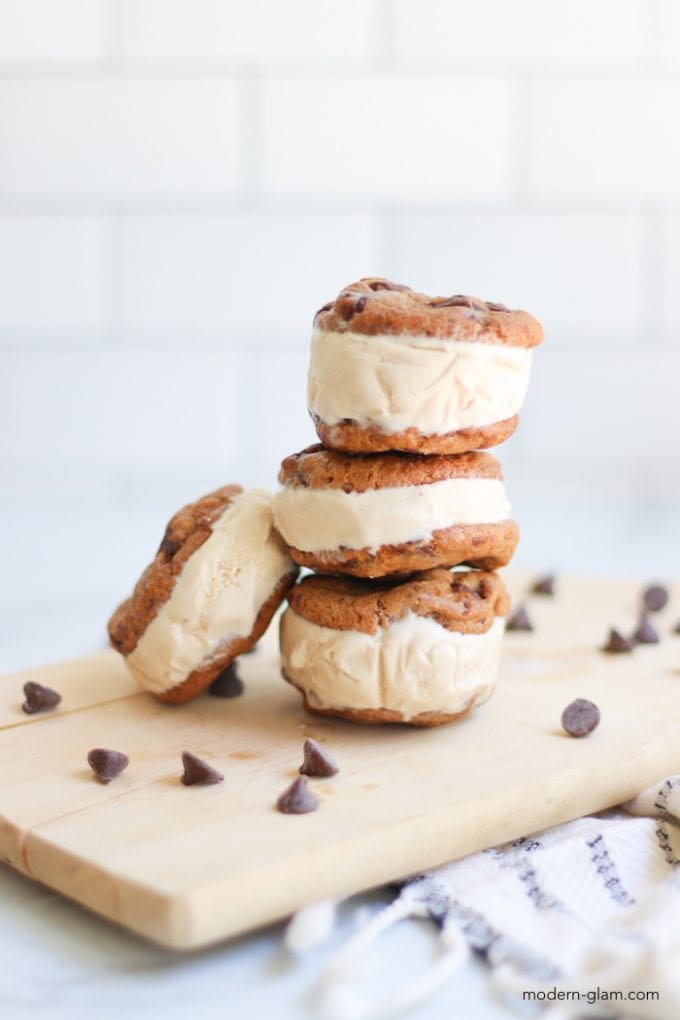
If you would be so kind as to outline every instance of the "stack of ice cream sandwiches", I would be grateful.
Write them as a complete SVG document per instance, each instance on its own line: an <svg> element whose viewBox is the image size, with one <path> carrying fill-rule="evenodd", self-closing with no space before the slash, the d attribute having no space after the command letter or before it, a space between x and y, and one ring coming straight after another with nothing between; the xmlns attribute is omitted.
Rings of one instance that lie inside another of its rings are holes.
<svg viewBox="0 0 680 1020"><path fill-rule="evenodd" d="M283 676L302 692L308 710L369 722L403 722L429 727L455 719L487 699L495 686L508 597L496 570L510 562L518 540L497 459L481 450L500 444L513 433L527 388L533 348L543 340L542 327L530 314L463 295L433 298L380 278L366 278L349 286L315 315L308 383L308 405L321 443L284 459L279 477L282 488L274 497L274 522L296 564L317 571L289 591L280 631Z"/></svg>
<svg viewBox="0 0 680 1020"><path fill-rule="evenodd" d="M514 431L528 383L532 350L542 339L541 325L527 313L466 296L432 298L381 278L367 278L349 286L315 315L308 388L309 408L321 443L284 459L279 477L282 488L272 497L266 490L226 486L181 509L170 521L154 559L109 622L109 636L140 685L165 702L186 702L208 686L228 681L232 660L254 646L286 595L289 603L280 620L282 675L302 692L308 710L368 722L403 722L430 727L456 718L487 699L495 686L508 596L496 570L511 560L518 538L496 458L480 451L499 444ZM316 571L295 585L300 566Z"/></svg>

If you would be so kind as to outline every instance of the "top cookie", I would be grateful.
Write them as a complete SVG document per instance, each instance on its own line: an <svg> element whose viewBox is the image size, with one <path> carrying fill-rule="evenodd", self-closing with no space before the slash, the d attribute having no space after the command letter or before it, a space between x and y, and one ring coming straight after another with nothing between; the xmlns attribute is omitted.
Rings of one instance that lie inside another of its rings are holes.
<svg viewBox="0 0 680 1020"><path fill-rule="evenodd" d="M406 334L491 343L530 348L539 345L544 337L541 324L526 311L508 309L498 302L488 302L473 296L457 295L446 297L429 296L382 278L368 277L346 286L335 300L324 305L315 315L314 324L316 328L331 332L350 332L368 335L389 335Z"/></svg>

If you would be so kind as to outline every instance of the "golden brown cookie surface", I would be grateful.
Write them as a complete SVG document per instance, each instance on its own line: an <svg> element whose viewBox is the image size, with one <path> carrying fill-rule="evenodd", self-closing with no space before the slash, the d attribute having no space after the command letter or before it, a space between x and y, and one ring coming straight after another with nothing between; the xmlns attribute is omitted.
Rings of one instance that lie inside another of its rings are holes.
<svg viewBox="0 0 680 1020"><path fill-rule="evenodd" d="M508 439L516 429L519 419L518 415L489 425L464 428L451 432L426 434L415 428L386 433L375 425L359 423L350 419L331 424L327 423L317 414L312 414L315 429L322 444L342 452L359 453L398 451L426 454L457 455L465 452L483 450L496 446Z"/></svg>
<svg viewBox="0 0 680 1020"><path fill-rule="evenodd" d="M450 571L443 568L433 568L399 583L383 583L352 578L317 575L306 577L288 592L288 602L295 613L317 626L340 630L355 630L369 635L401 619L408 613L433 620L446 629L465 634L482 634L490 629L496 617L504 617L509 607L509 599L504 585L497 573L482 571Z"/></svg>
<svg viewBox="0 0 680 1020"><path fill-rule="evenodd" d="M465 295L443 297L429 296L382 278L364 278L345 287L334 301L330 302L317 312L314 321L316 328L336 332L350 331L367 335L408 334L531 347L538 345L544 337L540 323L527 312L509 309L499 303Z"/></svg>
<svg viewBox="0 0 680 1020"><path fill-rule="evenodd" d="M313 489L331 488L340 489L346 492L362 492L371 489L427 484L454 478L502 478L500 463L493 456L475 451L455 456L415 456L398 453L387 453L380 455L350 456L338 451L327 449L322 444L315 444L284 459L278 476L280 484Z"/></svg>

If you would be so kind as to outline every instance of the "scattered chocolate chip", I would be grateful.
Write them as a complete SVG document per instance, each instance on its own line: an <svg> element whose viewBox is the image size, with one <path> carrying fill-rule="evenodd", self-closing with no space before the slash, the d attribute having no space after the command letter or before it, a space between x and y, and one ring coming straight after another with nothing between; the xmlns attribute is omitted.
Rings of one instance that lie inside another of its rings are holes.
<svg viewBox="0 0 680 1020"><path fill-rule="evenodd" d="M101 748L96 748L89 751L87 758L88 763L101 783L107 784L121 773L129 765L129 758L124 753L109 749Z"/></svg>
<svg viewBox="0 0 680 1020"><path fill-rule="evenodd" d="M410 291L410 287L396 283L392 281L384 279L378 279L372 281L368 284L371 290L376 291L384 290L401 292Z"/></svg>
<svg viewBox="0 0 680 1020"><path fill-rule="evenodd" d="M187 751L182 751L182 760L184 768L184 772L181 778L181 782L185 785L192 785L200 783L205 784L213 784L223 781L224 777L219 771L191 752Z"/></svg>
<svg viewBox="0 0 680 1020"><path fill-rule="evenodd" d="M649 621L648 617L643 614L640 619L638 627L630 639L637 644L650 644L659 643L660 639L658 633Z"/></svg>
<svg viewBox="0 0 680 1020"><path fill-rule="evenodd" d="M320 804L317 798L309 789L307 779L303 776L299 776L291 784L277 800L276 807L280 812L288 814L302 814L316 810Z"/></svg>
<svg viewBox="0 0 680 1020"><path fill-rule="evenodd" d="M611 628L609 634L608 640L605 646L602 647L602 651L614 654L629 653L633 650L634 646L633 642L627 639L615 629Z"/></svg>
<svg viewBox="0 0 680 1020"><path fill-rule="evenodd" d="M555 593L554 584L555 586L555 577L552 575L546 575L535 582L531 589L532 593L553 596Z"/></svg>
<svg viewBox="0 0 680 1020"><path fill-rule="evenodd" d="M680 621L679 621L674 628L673 631L674 634L680 634Z"/></svg>
<svg viewBox="0 0 680 1020"><path fill-rule="evenodd" d="M508 312L509 308L502 303L494 302L486 302L487 306L489 310L493 311Z"/></svg>
<svg viewBox="0 0 680 1020"><path fill-rule="evenodd" d="M300 773L307 776L320 777L329 777L335 775L339 770L334 758L316 741L312 739L306 739L304 745L303 751L304 757L303 763L299 769Z"/></svg>
<svg viewBox="0 0 680 1020"><path fill-rule="evenodd" d="M61 701L61 695L53 689L39 684L35 682L30 681L24 684L23 691L26 699L22 706L22 710L27 714L35 714L42 711L46 711L54 709Z"/></svg>
<svg viewBox="0 0 680 1020"><path fill-rule="evenodd" d="M519 606L510 616L506 621L506 631L533 631L534 629L524 606Z"/></svg>
<svg viewBox="0 0 680 1020"><path fill-rule="evenodd" d="M235 662L232 662L220 673L210 685L208 689L210 694L215 697L224 698L231 698L236 697L242 694L244 690L244 684L238 674Z"/></svg>
<svg viewBox="0 0 680 1020"><path fill-rule="evenodd" d="M600 724L600 712L597 706L587 699L577 698L564 709L561 718L561 725L567 733L575 737L582 737L588 735Z"/></svg>
<svg viewBox="0 0 680 1020"><path fill-rule="evenodd" d="M645 607L649 612L656 612L662 610L667 604L669 597L668 592L665 587L658 585L651 585L644 590L642 600Z"/></svg>
<svg viewBox="0 0 680 1020"><path fill-rule="evenodd" d="M360 313L366 306L369 300L368 295L349 291L341 293L335 303L336 308L343 319L348 321L356 314Z"/></svg>

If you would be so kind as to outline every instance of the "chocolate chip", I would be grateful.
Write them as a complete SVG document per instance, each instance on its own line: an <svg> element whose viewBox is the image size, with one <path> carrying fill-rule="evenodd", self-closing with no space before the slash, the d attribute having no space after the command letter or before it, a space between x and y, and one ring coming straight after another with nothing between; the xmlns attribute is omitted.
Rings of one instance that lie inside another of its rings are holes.
<svg viewBox="0 0 680 1020"><path fill-rule="evenodd" d="M366 306L369 299L367 295L350 291L341 293L336 301L336 308L344 320L348 321L355 315L361 312Z"/></svg>
<svg viewBox="0 0 680 1020"><path fill-rule="evenodd" d="M600 649L605 652L614 654L629 653L634 649L634 643L624 637L615 629L611 627L606 645Z"/></svg>
<svg viewBox="0 0 680 1020"><path fill-rule="evenodd" d="M680 621L679 621L674 628L673 631L674 634L680 634Z"/></svg>
<svg viewBox="0 0 680 1020"><path fill-rule="evenodd" d="M325 312L330 310L333 306L333 301L328 302L318 309L314 316L314 320L321 314Z"/></svg>
<svg viewBox="0 0 680 1020"><path fill-rule="evenodd" d="M473 299L466 295L457 294L451 296L448 298L441 298L432 300L429 304L433 307L473 307Z"/></svg>
<svg viewBox="0 0 680 1020"><path fill-rule="evenodd" d="M382 291L380 290L402 292L411 290L411 288L386 279L377 279L372 281L368 284L371 290L376 291Z"/></svg>
<svg viewBox="0 0 680 1020"><path fill-rule="evenodd" d="M87 758L88 763L101 783L107 784L121 773L129 765L129 758L124 753L109 749L101 748L96 748L89 751Z"/></svg>
<svg viewBox="0 0 680 1020"><path fill-rule="evenodd" d="M656 612L662 610L667 604L669 597L667 589L661 585L651 585L644 590L642 597L643 603L646 609L650 612Z"/></svg>
<svg viewBox="0 0 680 1020"><path fill-rule="evenodd" d="M159 546L158 553L162 552L168 559L172 559L180 548L182 543L172 538L169 529L164 534L164 535Z"/></svg>
<svg viewBox="0 0 680 1020"><path fill-rule="evenodd" d="M316 810L320 804L317 798L309 789L307 779L303 776L299 776L291 784L277 800L276 807L281 813L292 814L302 814Z"/></svg>
<svg viewBox="0 0 680 1020"><path fill-rule="evenodd" d="M597 706L587 699L577 698L564 709L561 718L561 725L567 733L575 737L582 737L588 735L600 724L600 712Z"/></svg>
<svg viewBox="0 0 680 1020"><path fill-rule="evenodd" d="M640 619L638 627L632 636L631 640L638 644L650 644L659 643L660 639L658 633L649 621L648 617L643 614Z"/></svg>
<svg viewBox="0 0 680 1020"><path fill-rule="evenodd" d="M533 631L534 629L524 606L520 606L511 614L506 623L506 631Z"/></svg>
<svg viewBox="0 0 680 1020"><path fill-rule="evenodd" d="M553 575L546 575L535 582L531 589L532 593L553 596L555 593L554 587L555 579Z"/></svg>
<svg viewBox="0 0 680 1020"><path fill-rule="evenodd" d="M24 684L23 691L26 699L22 706L22 710L27 714L35 714L39 712L53 710L61 701L61 695L53 689L39 684L35 682L30 681Z"/></svg>
<svg viewBox="0 0 680 1020"><path fill-rule="evenodd" d="M181 777L181 781L184 785L205 784L213 784L223 781L224 777L219 771L191 752L187 751L182 751L182 760L184 768L184 772Z"/></svg>
<svg viewBox="0 0 680 1020"><path fill-rule="evenodd" d="M208 689L209 693L215 697L224 698L231 698L236 697L242 694L244 690L244 685L237 671L236 663L232 662L213 680Z"/></svg>
<svg viewBox="0 0 680 1020"><path fill-rule="evenodd" d="M486 302L488 309L492 311L508 312L509 308L502 303L494 302Z"/></svg>
<svg viewBox="0 0 680 1020"><path fill-rule="evenodd" d="M306 739L304 745L303 752L304 758L303 763L299 769L300 773L307 776L320 777L329 777L335 775L339 770L334 758L316 741L312 739Z"/></svg>

